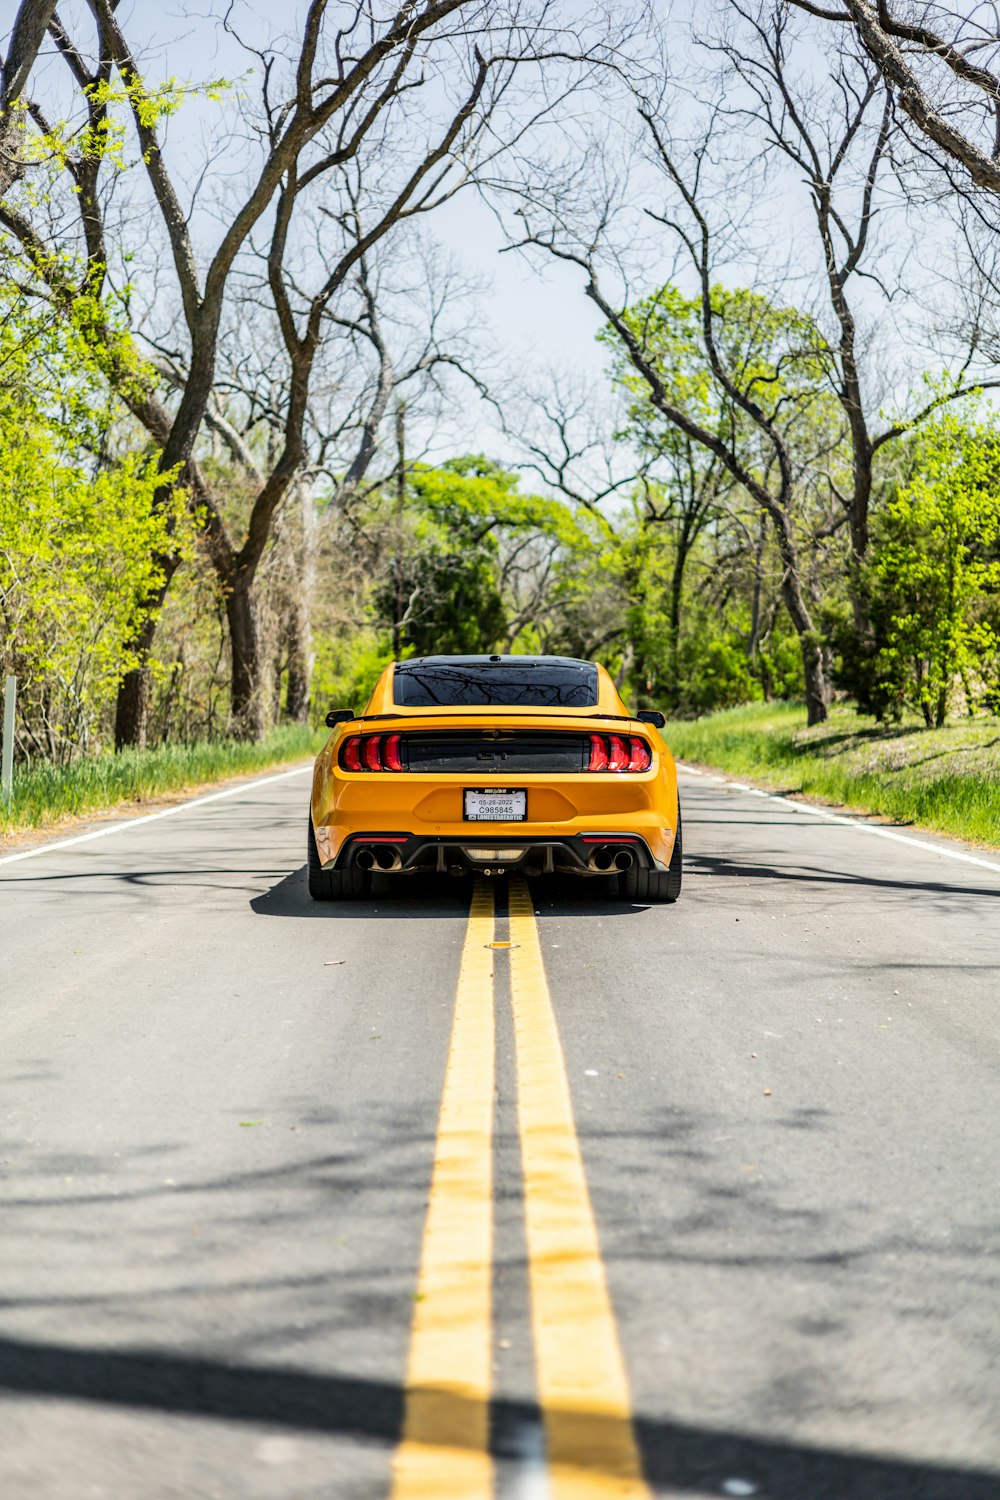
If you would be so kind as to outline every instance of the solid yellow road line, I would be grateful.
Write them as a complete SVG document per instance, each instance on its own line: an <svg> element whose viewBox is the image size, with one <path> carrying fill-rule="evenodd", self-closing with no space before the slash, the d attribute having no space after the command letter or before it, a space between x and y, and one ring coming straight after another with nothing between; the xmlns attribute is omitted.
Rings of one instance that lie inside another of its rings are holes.
<svg viewBox="0 0 1000 1500"><path fill-rule="evenodd" d="M565 1065L545 975L530 895L522 877L510 881L511 982L518 1078L518 1111L523 1165L533 1331L539 1399L544 1417L552 1500L649 1500L632 1424L630 1397L576 1133Z"/></svg>
<svg viewBox="0 0 1000 1500"><path fill-rule="evenodd" d="M489 1500L493 1490L493 1466L489 1451L489 1411L492 1353L492 1134L494 1103L494 1038L493 955L487 947L494 935L493 887L476 879L462 959L440 1117L407 1368L403 1438L394 1460L392 1500Z"/></svg>

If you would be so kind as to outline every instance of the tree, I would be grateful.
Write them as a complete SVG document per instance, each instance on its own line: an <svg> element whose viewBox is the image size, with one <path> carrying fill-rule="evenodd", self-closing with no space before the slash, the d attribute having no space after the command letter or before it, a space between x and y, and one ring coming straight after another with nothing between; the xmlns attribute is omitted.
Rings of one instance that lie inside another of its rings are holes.
<svg viewBox="0 0 1000 1500"><path fill-rule="evenodd" d="M729 66L727 111L742 131L751 131L767 157L785 160L808 191L832 321L829 371L831 389L842 409L849 460L839 468L830 463L823 474L833 505L842 512L849 538L847 574L855 636L849 685L863 713L871 710L878 692L865 569L880 457L883 488L892 473L884 461L893 445L943 404L997 381L981 373L966 378L980 338L972 328L956 377L936 382L932 394L911 400L905 417L887 422L881 417L866 344L879 350L882 340L865 337L859 326L857 306L864 280L870 323L873 284L885 302L899 305L913 294L902 275L893 276L890 258L876 236L876 224L883 207L878 182L897 135L891 90L852 32L829 50L823 78L803 55L787 5L781 3L728 0L729 27L718 45ZM898 244L898 224L890 246L897 266L906 264L905 246Z"/></svg>
<svg viewBox="0 0 1000 1500"><path fill-rule="evenodd" d="M15 303L0 327L0 663L19 678L18 742L25 753L62 762L98 743L132 642L143 625L147 601L159 584L156 559L168 545L179 549L187 544L183 496L175 491L173 509L151 505L162 475L156 451L127 453L116 460L109 450L110 414L105 392L88 363L82 341L67 346L60 327L32 319Z"/></svg>
<svg viewBox="0 0 1000 1500"><path fill-rule="evenodd" d="M803 590L803 572L793 518L794 500L803 465L790 440L803 410L816 405L826 348L813 326L800 315L770 308L752 293L737 293L730 299L712 280L712 232L694 191L683 179L651 114L644 114L664 166L694 221L690 228L667 219L689 251L697 273L699 294L688 310L694 325L683 330L682 345L698 339L701 359L700 384L692 392L675 363L662 370L655 338L650 345L648 333L670 325L669 309L660 309L655 298L636 314L614 305L602 288L592 250L577 250L560 243L554 233L529 232L526 242L541 245L558 258L577 264L586 273L586 292L601 311L653 407L665 421L716 457L720 464L771 519L784 569L781 593L801 646L809 723L820 722L827 717L830 692L821 638ZM719 422L706 421L697 404L709 394ZM805 376L795 383L794 371Z"/></svg>
<svg viewBox="0 0 1000 1500"><path fill-rule="evenodd" d="M332 304L362 257L403 218L430 210L459 186L468 171L462 157L481 139L504 143L518 128L510 115L501 129L495 114L520 64L573 56L586 66L610 45L599 24L588 21L591 39L551 24L554 17L492 0L414 0L379 22L366 20L367 6L310 0L287 96L282 96L282 64L274 50L263 53L259 159L202 271L190 229L191 208L183 203L168 162L161 124L184 94L172 83L156 89L146 83L111 0L91 0L97 35L93 64L56 19L49 28L78 88L86 123L74 134L60 133L37 108L32 115L70 185L69 204L78 207L78 246L56 236L28 200L4 202L0 221L18 242L39 292L86 333L121 398L159 446L166 475L155 504L167 506L175 483L183 485L201 521L206 549L225 584L233 642L235 716L248 733L258 728L252 583L276 513L304 460L303 424L312 372ZM258 491L243 543L235 543L198 463L195 446L208 412L216 376L219 338L234 273L265 228L267 281L291 377L281 450ZM167 397L128 318L128 301L110 291L109 261L123 249L110 233L105 178L114 173L123 112L127 114L166 244L186 342L175 391ZM320 205L331 184L348 180L352 173L371 190L359 216L350 181L324 221L331 235L319 284L304 294L289 259L302 248L294 232L295 217L309 202ZM159 560L162 580L134 652L141 664L124 676L118 707L117 743L142 743L149 676L141 665L151 647L157 610L178 562L170 552Z"/></svg>
<svg viewBox="0 0 1000 1500"><path fill-rule="evenodd" d="M547 538L555 549L576 533L569 514L559 502L518 493L518 475L477 454L451 460L437 467L416 466L410 471L401 510L392 505L392 541L374 599L379 619L390 623L394 654L478 653L511 646L530 618L518 589L526 551Z"/></svg>
<svg viewBox="0 0 1000 1500"><path fill-rule="evenodd" d="M844 0L843 7L815 3L811 0L790 0L791 4L817 18L850 25L891 89L903 112L946 159L964 168L974 185L991 193L1000 193L1000 52L996 33L975 7L965 12L937 1L902 6L885 0Z"/></svg>
<svg viewBox="0 0 1000 1500"><path fill-rule="evenodd" d="M873 602L883 630L877 662L881 688L895 712L908 702L920 710L928 726L944 724L956 685L962 684L970 712L978 700L993 701L1000 686L1000 635L985 615L984 605L1000 596L1000 438L994 421L970 421L958 413L941 414L919 434L914 453L912 478L892 498L879 522L879 544L870 563Z"/></svg>

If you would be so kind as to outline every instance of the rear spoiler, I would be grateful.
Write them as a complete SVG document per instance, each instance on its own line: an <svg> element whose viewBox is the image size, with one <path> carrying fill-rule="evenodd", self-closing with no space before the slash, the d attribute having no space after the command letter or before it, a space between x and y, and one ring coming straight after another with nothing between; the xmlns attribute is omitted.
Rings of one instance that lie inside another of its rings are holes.
<svg viewBox="0 0 1000 1500"><path fill-rule="evenodd" d="M365 723L391 721L410 721L416 723L425 717L446 716L486 716L499 719L522 716L543 717L566 717L576 721L595 720L625 723L643 722L633 716L596 712L583 713L579 710L569 710L539 707L521 708L514 706L497 706L477 708L465 708L460 705L441 705L424 707L409 713L389 713L357 716L349 722Z"/></svg>

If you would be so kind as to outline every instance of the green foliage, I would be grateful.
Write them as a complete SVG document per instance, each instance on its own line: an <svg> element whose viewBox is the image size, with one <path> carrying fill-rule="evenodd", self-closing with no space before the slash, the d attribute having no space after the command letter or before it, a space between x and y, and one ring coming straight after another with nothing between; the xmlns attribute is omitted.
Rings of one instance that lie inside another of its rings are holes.
<svg viewBox="0 0 1000 1500"><path fill-rule="evenodd" d="M503 551L510 538L537 533L571 547L583 533L566 504L518 492L519 476L478 454L454 459L434 468L420 466L410 475L402 507L391 496L383 499L383 513L388 510L385 560L372 598L379 620L394 625L401 655L489 653L505 642L513 606L504 594Z"/></svg>
<svg viewBox="0 0 1000 1500"><path fill-rule="evenodd" d="M418 532L437 540L441 532L474 546L501 530L517 531L536 530L557 537L565 546L577 545L581 529L568 506L561 501L519 493L520 476L479 454L452 459L435 468L417 466L409 479L409 489L424 522Z"/></svg>
<svg viewBox="0 0 1000 1500"><path fill-rule="evenodd" d="M177 113L188 98L201 96L217 102L231 86L225 79L218 79L199 85L185 84L173 76L150 88L139 75L130 75L124 83L117 75L111 79L91 81L81 91L88 104L88 117L84 124L67 120L51 121L25 138L25 155L28 162L49 164L55 168L65 169L68 164L84 161L105 161L118 170L125 170L129 164L125 154L128 124L133 110L143 129L153 129Z"/></svg>
<svg viewBox="0 0 1000 1500"><path fill-rule="evenodd" d="M445 551L426 549L401 562L391 575L377 601L385 614L399 597L402 621L399 634L403 654L420 656L436 654L471 654L494 651L506 632L507 617L497 581L494 548L481 544L474 548Z"/></svg>
<svg viewBox="0 0 1000 1500"><path fill-rule="evenodd" d="M758 700L764 696L760 683L752 674L745 648L730 635L720 632L713 635L689 635L685 639L681 657L681 679L678 684L677 698L681 712L698 714L716 709Z"/></svg>
<svg viewBox="0 0 1000 1500"><path fill-rule="evenodd" d="M979 700L992 700L1000 689L1000 636L989 610L1000 595L1000 435L994 422L970 422L953 408L922 429L918 440L916 472L910 483L895 493L879 520L869 571L873 613L883 635L875 662L879 685L897 716L907 704L919 709L927 723L943 724L958 684L963 685L970 709Z"/></svg>
<svg viewBox="0 0 1000 1500"><path fill-rule="evenodd" d="M382 637L368 625L354 631L325 637L320 643L313 675L312 694L315 721L320 723L331 708L349 708L359 713L368 701L381 673L393 658Z"/></svg>
<svg viewBox="0 0 1000 1500"><path fill-rule="evenodd" d="M766 416L786 429L801 421L802 408L831 408L827 387L830 359L827 345L811 317L794 309L780 307L753 290L715 285L710 292L713 341L722 366L736 389ZM628 310L625 321L659 375L669 401L711 433L728 438L734 432L741 434L744 461L754 466L759 436L713 372L705 339L700 301L687 298L670 283L652 296L639 301ZM613 376L631 395L627 433L648 451L661 452L686 440L653 405L647 384L629 361L614 330L606 329L598 337L614 350Z"/></svg>
<svg viewBox="0 0 1000 1500"><path fill-rule="evenodd" d="M759 647L757 673L765 687L763 697L781 700L800 699L804 693L804 675L801 648L785 621L782 629L775 630L765 646ZM744 701L751 701L755 694Z"/></svg>

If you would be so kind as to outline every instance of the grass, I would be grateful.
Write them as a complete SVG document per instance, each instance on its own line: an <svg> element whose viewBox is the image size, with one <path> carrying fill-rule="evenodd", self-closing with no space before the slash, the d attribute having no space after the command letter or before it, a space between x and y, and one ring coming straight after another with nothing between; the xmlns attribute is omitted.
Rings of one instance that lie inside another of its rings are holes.
<svg viewBox="0 0 1000 1500"><path fill-rule="evenodd" d="M257 744L228 740L162 746L144 751L128 751L82 759L64 768L45 763L14 770L12 805L0 808L0 835L7 838L52 825L69 817L108 811L124 803L141 803L160 796L291 761L305 759L317 753L328 732L292 725L282 727Z"/></svg>
<svg viewBox="0 0 1000 1500"><path fill-rule="evenodd" d="M713 714L692 722L671 722L663 733L675 756L758 779L765 784L908 824L917 824L971 841L1000 846L1000 717L968 718L930 731L915 721L891 726L874 726L845 705L835 706L827 723L807 729L804 708L787 704L754 704Z"/></svg>

